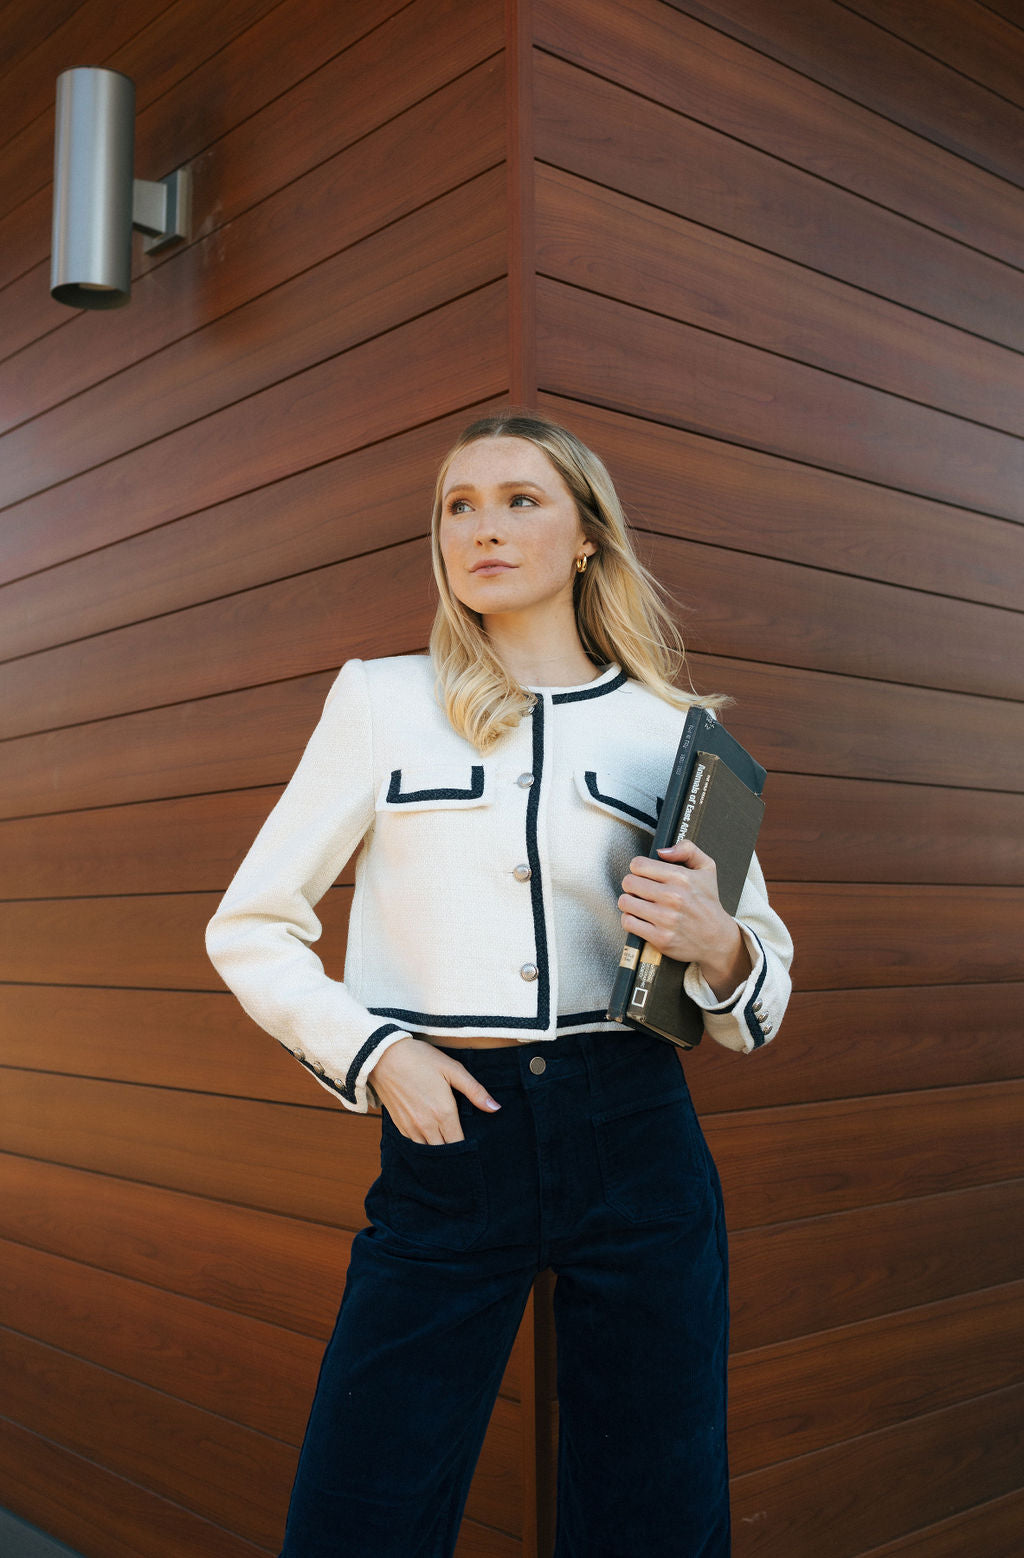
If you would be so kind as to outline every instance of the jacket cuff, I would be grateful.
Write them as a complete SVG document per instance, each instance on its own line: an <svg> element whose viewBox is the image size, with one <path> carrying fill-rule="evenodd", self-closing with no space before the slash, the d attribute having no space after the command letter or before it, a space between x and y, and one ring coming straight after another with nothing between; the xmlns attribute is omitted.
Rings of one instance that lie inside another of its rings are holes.
<svg viewBox="0 0 1024 1558"><path fill-rule="evenodd" d="M703 977L697 964L689 964L684 977L684 991L705 1013L705 1029L709 1036L727 1048L747 1054L768 1042L780 1022L788 997L788 976L781 965L773 974L764 946L755 932L749 926L737 921L752 963L749 976L722 1001L717 997Z"/></svg>
<svg viewBox="0 0 1024 1558"><path fill-rule="evenodd" d="M367 1113L370 1108L380 1108L381 1101L368 1080L369 1074L385 1050L400 1039L413 1036L410 1032L392 1023L386 1023L374 1029L365 1039L346 1068L327 1064L310 1053L283 1043L296 1060L327 1090L351 1112Z"/></svg>

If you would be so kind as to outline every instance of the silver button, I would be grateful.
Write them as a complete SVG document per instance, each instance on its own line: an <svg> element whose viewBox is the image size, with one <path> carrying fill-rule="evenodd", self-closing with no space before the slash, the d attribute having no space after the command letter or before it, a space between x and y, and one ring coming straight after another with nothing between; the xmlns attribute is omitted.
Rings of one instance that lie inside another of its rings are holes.
<svg viewBox="0 0 1024 1558"><path fill-rule="evenodd" d="M295 1058L301 1062L305 1062L306 1058L304 1053L301 1048L297 1048L292 1051Z"/></svg>
<svg viewBox="0 0 1024 1558"><path fill-rule="evenodd" d="M530 772L525 772L520 774L516 782L521 788L528 788L532 786L534 782L534 775Z"/></svg>
<svg viewBox="0 0 1024 1558"><path fill-rule="evenodd" d="M520 971L521 977L526 981L532 981L536 979L538 975L538 970L537 966L531 963L527 963L521 966Z"/></svg>
<svg viewBox="0 0 1024 1558"><path fill-rule="evenodd" d="M514 869L513 874L516 880L522 882L529 880L532 874L530 866L526 863L517 865Z"/></svg>
<svg viewBox="0 0 1024 1558"><path fill-rule="evenodd" d="M316 1060L312 1065L312 1069L317 1076L321 1078L325 1076L325 1069L322 1063Z"/></svg>
<svg viewBox="0 0 1024 1558"><path fill-rule="evenodd" d="M529 1068L532 1073L536 1075L542 1074L546 1068L546 1060L540 1056L533 1056L529 1063Z"/></svg>

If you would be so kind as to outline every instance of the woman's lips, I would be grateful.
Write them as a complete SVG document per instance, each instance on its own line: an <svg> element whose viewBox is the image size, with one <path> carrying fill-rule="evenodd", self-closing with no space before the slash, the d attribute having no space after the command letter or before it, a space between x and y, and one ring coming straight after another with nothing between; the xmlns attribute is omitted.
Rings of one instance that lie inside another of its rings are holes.
<svg viewBox="0 0 1024 1558"><path fill-rule="evenodd" d="M511 571L513 565L501 563L488 563L472 569L474 576L493 574L506 571Z"/></svg>

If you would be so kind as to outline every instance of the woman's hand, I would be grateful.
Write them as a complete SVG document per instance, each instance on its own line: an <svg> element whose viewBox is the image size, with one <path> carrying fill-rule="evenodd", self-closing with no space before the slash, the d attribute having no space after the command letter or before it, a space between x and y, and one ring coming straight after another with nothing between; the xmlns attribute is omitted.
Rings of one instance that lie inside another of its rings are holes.
<svg viewBox="0 0 1024 1558"><path fill-rule="evenodd" d="M630 862L630 872L623 880L623 893L618 900L624 930L639 935L668 957L684 963L695 962L718 999L725 999L749 974L752 964L737 922L724 911L718 895L716 863L691 842L684 841L659 851L660 859L637 857Z"/></svg>
<svg viewBox="0 0 1024 1558"><path fill-rule="evenodd" d="M390 1046L371 1069L368 1078L401 1134L426 1145L464 1140L453 1089L459 1089L478 1107L496 1111L500 1106L462 1064L427 1041L406 1037Z"/></svg>

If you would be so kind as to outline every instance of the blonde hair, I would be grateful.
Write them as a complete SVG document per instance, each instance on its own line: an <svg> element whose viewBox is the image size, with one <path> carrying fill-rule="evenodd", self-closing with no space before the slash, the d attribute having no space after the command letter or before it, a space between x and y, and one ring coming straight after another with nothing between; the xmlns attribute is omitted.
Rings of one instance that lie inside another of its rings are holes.
<svg viewBox="0 0 1024 1558"><path fill-rule="evenodd" d="M472 422L441 461L435 489L431 522L432 559L439 601L428 645L437 676L437 695L453 727L483 752L517 724L535 705L536 697L512 678L498 660L479 614L465 606L452 592L442 557L439 536L444 482L454 456L474 441L496 437L521 438L541 449L564 480L575 501L585 537L598 546L585 571L576 575L573 588L577 631L584 651L597 666L613 660L630 676L670 704L685 710L695 703L714 708L728 701L722 695L700 697L692 687L681 691L673 682L687 667L682 635L661 597L665 592L635 554L621 504L606 466L582 441L564 427L535 415L510 409Z"/></svg>

